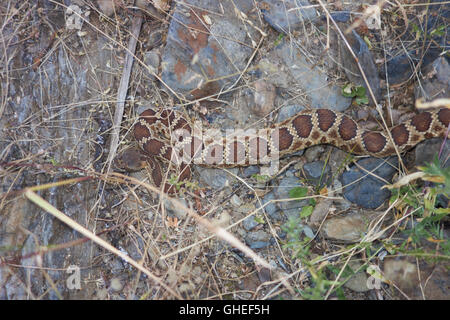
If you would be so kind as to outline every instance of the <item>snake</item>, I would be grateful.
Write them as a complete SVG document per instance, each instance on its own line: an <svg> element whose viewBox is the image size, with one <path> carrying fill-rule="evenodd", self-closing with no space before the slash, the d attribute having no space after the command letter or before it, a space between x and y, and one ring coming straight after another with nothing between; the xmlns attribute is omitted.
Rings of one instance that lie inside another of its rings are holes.
<svg viewBox="0 0 450 320"><path fill-rule="evenodd" d="M116 162L118 167L131 171L148 168L151 182L157 187L163 187L164 192L175 193L176 187L167 181L165 171L168 165L177 170L179 182L189 178L191 173L191 164L217 168L246 166L254 164L266 164L270 161L315 145L327 144L356 155L366 155L380 158L407 151L414 147L421 141L435 137L447 137L450 120L450 109L444 108L432 109L416 114L408 120L391 128L388 132L368 130L362 127L354 120L343 113L328 109L318 109L304 110L283 121L262 129L244 130L234 130L224 135L220 130L204 128L198 121L193 123L182 112L172 109L163 109L155 110L150 108L140 114L133 128L134 137L139 146L139 150L131 149L119 156Z"/></svg>

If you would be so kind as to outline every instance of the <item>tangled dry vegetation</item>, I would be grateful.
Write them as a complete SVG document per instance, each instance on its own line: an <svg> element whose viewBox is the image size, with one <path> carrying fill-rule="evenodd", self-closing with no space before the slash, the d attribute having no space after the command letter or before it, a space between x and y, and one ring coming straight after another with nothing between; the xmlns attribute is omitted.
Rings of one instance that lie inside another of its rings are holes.
<svg viewBox="0 0 450 320"><path fill-rule="evenodd" d="M439 194L448 194L449 172L435 164L423 169L423 176L438 183L435 187L419 187L419 180L412 180L393 191L391 201L377 211L379 219L372 221L365 235L356 243L337 242L320 236L320 226L313 237L306 237L297 226L307 223L310 213L325 203L326 218L338 217L345 214L326 201L340 201L325 187L311 186L294 190L291 196L308 200L308 208L301 211L297 220L275 222L265 213L262 199L274 186L276 179L257 175L243 178L240 171L228 171L231 186L216 190L198 181L197 171L177 197L168 197L149 184L145 171L131 174L115 173L110 166L115 156L135 144L131 131L139 112L146 106L166 107L178 104L188 113L206 119L212 114L218 114L226 124L237 124L224 116L229 108L236 110L236 105L221 96L179 101L145 60L146 52L164 47L175 3L164 1L171 9L166 11L157 10L144 0L138 8L132 1L114 1L113 15L103 15L110 2L101 0L100 11L96 0L72 1L85 9L74 17L82 19L82 28L67 29L67 7L64 1L24 1L6 0L0 6L1 81L0 114L0 175L2 190L0 201L0 297L12 299L183 299L297 299L301 298L394 299L417 298L380 275L381 287L362 293L351 290L343 285L358 272L364 274L382 264L383 255L404 255L413 259L421 269L446 270L450 249L445 228L448 209L436 207ZM334 63L339 65L339 51L332 47L331 22L327 21L321 27L305 22L302 33L280 34L265 23L258 24L260 39L252 47L254 51L245 70L240 75L240 81L229 93L235 93L254 86L253 72L258 61L282 40L295 42L310 62L329 73L329 81L343 88L348 80L339 68L327 68ZM419 23L409 18L426 19L426 6L419 1L385 2L382 13L383 31L376 36L359 20L349 26L363 36L380 64L406 52L425 50L418 39L431 31L418 29ZM382 87L387 90L387 105L396 107L388 115L381 114L386 125L398 121L400 111L414 103L414 81L420 77L418 70L396 88L383 81ZM251 250L245 241L246 231L241 224L251 215L272 238L270 247ZM325 16L324 8L338 11L344 9L364 13L366 5L319 1L313 5ZM71 290L66 286L69 266L80 267L81 289ZM302 89L294 87L281 93L286 103L295 99L305 99ZM296 156L282 160L282 173L302 159ZM347 155L336 172L342 172L355 158ZM279 106L257 123L271 122ZM408 158L397 176L408 173ZM327 147L324 158L340 151ZM430 293L424 289L418 298L428 298ZM420 228L411 229L408 223L417 223ZM366 98L375 98L368 90ZM369 110L355 105L355 110ZM405 32L413 36L404 38Z"/></svg>

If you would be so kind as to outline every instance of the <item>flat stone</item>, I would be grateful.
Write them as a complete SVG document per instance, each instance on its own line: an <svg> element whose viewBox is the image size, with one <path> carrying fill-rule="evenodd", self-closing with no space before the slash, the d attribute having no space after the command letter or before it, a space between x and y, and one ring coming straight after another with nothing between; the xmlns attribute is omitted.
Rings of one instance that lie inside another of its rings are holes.
<svg viewBox="0 0 450 320"><path fill-rule="evenodd" d="M450 93L450 68L448 60L444 57L440 57L422 71L424 79L417 83L415 87L415 93L416 99L423 98L427 101L430 101L439 98L445 98L449 97Z"/></svg>
<svg viewBox="0 0 450 320"><path fill-rule="evenodd" d="M148 69L148 71L146 68L146 72L150 80L153 81L155 80L155 74L158 74L158 70L160 63L160 59L161 61L160 55L157 49L153 50L145 53L144 58L144 62Z"/></svg>
<svg viewBox="0 0 450 320"><path fill-rule="evenodd" d="M307 183L311 185L318 186L321 188L326 185L331 185L331 170L328 164L326 166L324 161L318 161L311 162L304 164L303 169Z"/></svg>
<svg viewBox="0 0 450 320"><path fill-rule="evenodd" d="M175 215L179 220L186 218L187 214L187 211L179 208L173 205L172 201L171 201L168 199L164 199L164 202L165 208L167 211L169 215ZM178 199L185 207L189 207L187 202L184 198L180 198Z"/></svg>
<svg viewBox="0 0 450 320"><path fill-rule="evenodd" d="M270 245L270 238L271 238L270 234L262 230L258 230L258 231L249 232L245 237L245 241L250 248L253 249L259 249L267 247Z"/></svg>
<svg viewBox="0 0 450 320"><path fill-rule="evenodd" d="M265 0L264 5L261 10L266 21L275 29L286 34L303 27L304 22L312 20L318 17L318 15L314 7L312 7L308 1L302 0L286 0L282 1L278 0Z"/></svg>
<svg viewBox="0 0 450 320"><path fill-rule="evenodd" d="M375 64L373 56L366 43L358 34L354 29L350 34L346 35L346 38L357 58L359 63L364 71L364 72L377 101L379 101L381 97L380 79L378 74L378 70ZM357 63L351 54L347 46L336 33L333 38L337 40L340 54L338 55L341 66L349 80L356 85L365 87L367 96L372 101L367 85L361 74ZM345 24L342 28L346 28Z"/></svg>
<svg viewBox="0 0 450 320"><path fill-rule="evenodd" d="M215 189L221 189L225 187L230 186L235 180L234 176L225 171L221 169L196 166L196 168L200 175L201 182ZM238 168L232 168L226 169L236 175L238 172Z"/></svg>
<svg viewBox="0 0 450 320"><path fill-rule="evenodd" d="M255 228L255 227L259 225L259 222L256 221L254 215L251 216L247 218L243 221L243 228L248 231L250 231Z"/></svg>
<svg viewBox="0 0 450 320"><path fill-rule="evenodd" d="M312 68L312 66L298 50L294 48L287 42L284 40L282 44L275 48L275 53L283 62L283 64L287 69L296 82L296 83L308 97L312 108L326 108L341 112L347 109L351 103L351 99L343 96L340 87L329 83L327 75L321 71L316 67Z"/></svg>
<svg viewBox="0 0 450 320"><path fill-rule="evenodd" d="M360 170L357 166L353 166L347 171L342 174L341 181L344 187L344 196L345 198L363 208L375 209L382 205L391 195L390 190L380 188L387 183L384 181L391 182L398 166L398 161L396 157L392 157L387 160L376 158L368 158L362 159L357 162L359 166L366 170ZM377 176L385 180L385 181L379 179ZM367 172L371 172L373 174L368 174Z"/></svg>
<svg viewBox="0 0 450 320"><path fill-rule="evenodd" d="M289 105L281 107L278 113L278 117L277 122L279 123L299 113L305 109L303 106L299 105Z"/></svg>
<svg viewBox="0 0 450 320"><path fill-rule="evenodd" d="M248 178L255 174L258 174L260 171L260 167L256 165L253 165L245 167L242 170L242 174L241 176L245 178Z"/></svg>
<svg viewBox="0 0 450 320"><path fill-rule="evenodd" d="M367 284L368 276L363 270L360 270L360 271L351 276L351 278L343 285L346 287L356 292L367 292L367 291L371 290L368 286ZM351 261L347 264L355 273L362 265L362 264L356 261Z"/></svg>
<svg viewBox="0 0 450 320"><path fill-rule="evenodd" d="M274 202L267 204L264 208L265 212L273 219L277 221L281 221L282 217L280 213L280 209L279 208ZM270 192L266 194L262 200L262 204L264 205L270 201L275 199L275 196L273 192Z"/></svg>
<svg viewBox="0 0 450 320"><path fill-rule="evenodd" d="M424 141L417 145L415 152L415 164L418 166L423 166L428 163L432 163L435 157L439 155L441 148L442 152L440 159L447 159L450 155L450 140L445 141L447 142L443 146L443 139L439 138L429 139Z"/></svg>
<svg viewBox="0 0 450 320"><path fill-rule="evenodd" d="M234 194L231 198L230 202L231 202L232 205L238 207L242 204L242 200L240 199L238 195Z"/></svg>
<svg viewBox="0 0 450 320"><path fill-rule="evenodd" d="M341 216L328 219L324 222L322 227L321 232L323 236L329 239L342 241L347 242L356 242L361 240L361 239L368 230L369 222L377 217L379 215L376 213L369 214L365 213L355 213L350 215L345 216Z"/></svg>
<svg viewBox="0 0 450 320"><path fill-rule="evenodd" d="M182 3L177 3L169 27L166 44L162 58L162 79L166 85L176 92L191 98L197 98L218 93L233 84L238 78L238 74L244 69L247 59L252 54L252 47L245 44L251 43L247 35L248 28L243 21L238 19L232 10L225 10L225 14L216 15L208 12L221 12L221 3L226 8L233 8L233 3L243 12L248 14L253 2L249 0L235 0L232 4L231 0L225 0L220 3L212 0L187 0Z"/></svg>
<svg viewBox="0 0 450 320"><path fill-rule="evenodd" d="M290 199L289 191L295 187L304 186L298 177L284 177L280 182L278 186L274 191L275 198L279 200L282 199ZM287 217L291 216L298 217L300 211L302 207L308 205L309 201L306 199L304 200L297 200L281 201L276 203L279 208L284 212Z"/></svg>

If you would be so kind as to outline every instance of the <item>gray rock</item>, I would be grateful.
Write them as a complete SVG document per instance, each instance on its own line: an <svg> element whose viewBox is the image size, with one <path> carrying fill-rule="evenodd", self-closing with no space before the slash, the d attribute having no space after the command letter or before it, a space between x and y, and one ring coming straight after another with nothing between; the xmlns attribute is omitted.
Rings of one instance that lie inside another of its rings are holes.
<svg viewBox="0 0 450 320"><path fill-rule="evenodd" d="M196 166L196 168L199 173L201 181L206 184L215 189L221 189L225 187L229 186L236 180L233 176L227 172L221 169L211 168ZM236 175L238 172L238 168L232 168L226 169Z"/></svg>
<svg viewBox="0 0 450 320"><path fill-rule="evenodd" d="M238 207L242 204L242 200L240 199L238 195L235 194L231 197L230 201L233 206Z"/></svg>
<svg viewBox="0 0 450 320"><path fill-rule="evenodd" d="M286 105L288 106L284 106L279 110L277 122L279 123L291 117L304 110L305 109L303 106L299 105Z"/></svg>
<svg viewBox="0 0 450 320"><path fill-rule="evenodd" d="M306 236L311 239L314 238L315 235L311 228L308 226L304 225L303 228L303 232L305 235Z"/></svg>
<svg viewBox="0 0 450 320"><path fill-rule="evenodd" d="M290 199L289 192L292 188L296 187L303 186L303 185L299 178L295 177L284 177L280 182L278 187L274 191L275 198L279 200L282 199ZM299 200L281 201L276 203L279 208L284 212L287 217L291 216L298 217L300 211L303 206L308 205L308 199L304 200Z"/></svg>
<svg viewBox="0 0 450 320"><path fill-rule="evenodd" d="M179 208L173 205L172 201L171 201L168 199L164 199L164 202L165 208L167 211L169 215L175 215L179 220L186 218L187 214L187 211ZM189 207L187 202L184 198L180 198L178 199L185 207Z"/></svg>
<svg viewBox="0 0 450 320"><path fill-rule="evenodd" d="M286 177L295 177L295 171L294 171L290 169L291 170L287 170L285 174Z"/></svg>
<svg viewBox="0 0 450 320"><path fill-rule="evenodd" d="M221 15L208 14L200 9L205 7L208 11L221 12L221 7L219 2L211 0L187 0L183 3L177 3L168 31L167 40L162 59L162 79L166 85L176 92L191 97L198 98L220 92L220 90L225 89L236 81L238 76L229 76L240 72L245 66L246 61L252 52L252 48L243 44L248 43L247 33L255 30L249 30L242 20L237 19L233 10L225 10L225 14ZM236 0L235 4L247 13L252 4L252 0ZM233 4L229 0L225 0L221 2L225 8L232 8ZM221 78L215 82L208 80Z"/></svg>
<svg viewBox="0 0 450 320"><path fill-rule="evenodd" d="M243 228L248 231L250 231L255 228L255 227L259 225L259 222L256 221L254 215L251 216L247 218L243 221Z"/></svg>
<svg viewBox="0 0 450 320"><path fill-rule="evenodd" d="M280 209L278 207L275 203L268 203L264 208L265 212L273 219L277 221L281 221L282 217L280 213ZM262 204L264 205L270 201L275 199L275 196L273 192L270 192L266 194L262 200Z"/></svg>
<svg viewBox="0 0 450 320"><path fill-rule="evenodd" d="M317 145L308 148L304 150L305 156L305 160L306 158L307 162L311 162L316 161L325 150L323 145Z"/></svg>
<svg viewBox="0 0 450 320"><path fill-rule="evenodd" d="M384 201L390 197L390 190L380 188L387 183L386 182L375 177L376 176L390 182L397 169L398 161L396 157L392 157L388 159L366 158L358 161L358 165L367 171L360 170L357 166L352 166L350 170L343 173L341 180L344 187L344 196L345 198L361 207L366 208L374 209L382 205ZM371 171L373 175L366 173Z"/></svg>
<svg viewBox="0 0 450 320"><path fill-rule="evenodd" d="M284 41L282 45L278 46L275 50L277 56L281 58L288 70L291 76L295 79L296 83L306 94L310 100L310 104L312 108L327 108L341 112L347 109L351 103L351 99L347 98L342 95L341 88L328 82L327 75L319 70L317 67L311 68L312 66L299 51L291 46L288 42Z"/></svg>
<svg viewBox="0 0 450 320"><path fill-rule="evenodd" d="M266 79L270 82L277 87L282 88L288 88L292 82L291 77L287 71L287 67L272 53L272 55L266 58L262 58L259 62L257 66Z"/></svg>
<svg viewBox="0 0 450 320"><path fill-rule="evenodd" d="M424 79L416 84L415 89L415 93L416 99L423 98L428 101L439 98L446 98L450 96L450 67L448 62L445 57L439 57L429 66L423 69Z"/></svg>
<svg viewBox="0 0 450 320"><path fill-rule="evenodd" d="M331 170L328 164L326 166L324 162L320 160L315 162L306 163L303 167L303 171L307 180L308 184L312 185L317 186L321 188L326 185L331 185Z"/></svg>
<svg viewBox="0 0 450 320"><path fill-rule="evenodd" d="M245 237L245 241L250 248L253 249L259 249L267 247L270 245L270 241L271 237L268 233L262 230L258 230L258 231L249 232Z"/></svg>
<svg viewBox="0 0 450 320"><path fill-rule="evenodd" d="M259 174L260 170L260 167L256 165L250 165L252 166L245 167L243 168L242 173L242 177L248 178L255 174Z"/></svg>
<svg viewBox="0 0 450 320"><path fill-rule="evenodd" d="M366 233L367 233L370 221L371 221L379 217L380 214L376 212L363 212L361 213L355 213L344 216L340 216L328 219L324 222L321 230L320 231L323 237L329 239L336 240L344 242L357 242L361 240Z"/></svg>
<svg viewBox="0 0 450 320"><path fill-rule="evenodd" d="M447 140L444 146L442 146L444 140L440 138L429 139L424 141L417 145L415 152L415 164L418 166L423 166L434 161L434 157L438 156L442 147L442 153L439 159L448 159L450 155L450 140Z"/></svg>
<svg viewBox="0 0 450 320"><path fill-rule="evenodd" d="M393 57L387 61L387 72L390 84L398 84L407 80L416 72L415 68L418 62L421 61L421 70L423 70L440 56L444 47L448 46L448 35L450 28L447 22L450 16L450 12L447 4L437 4L441 1L436 1L436 5L431 6L427 16L423 16L419 19L410 20L410 25L416 24L421 31L428 30L429 34L426 38L426 42L421 44L421 48L427 48L424 53L422 50L411 50L401 55ZM411 41L412 32L407 32L400 41ZM445 26L441 35L436 34L430 35L431 32L442 26ZM423 34L420 41L423 42Z"/></svg>
<svg viewBox="0 0 450 320"><path fill-rule="evenodd" d="M266 6L261 10L266 21L274 28L278 31L288 34L293 31L302 27L304 22L307 21L312 20L318 17L316 10L312 7L308 1L302 0L286 0L282 1L278 0L268 0L264 1Z"/></svg>
<svg viewBox="0 0 450 320"><path fill-rule="evenodd" d="M160 59L161 61L160 55L157 49L153 50L145 53L144 58L144 62L148 69L146 72L150 80L153 81L155 80L155 74L158 74L158 70L160 63Z"/></svg>
<svg viewBox="0 0 450 320"><path fill-rule="evenodd" d="M362 264L356 261L350 261L348 265L355 272L351 277L344 285L346 287L356 292L366 292L370 290L372 290L368 287L367 283L368 277L366 273L362 270L358 271Z"/></svg>
<svg viewBox="0 0 450 320"><path fill-rule="evenodd" d="M331 13L332 18L337 22L346 22L350 20L350 12L348 11L337 11L339 12L335 12ZM323 15L322 20L326 21L326 16L324 16Z"/></svg>
<svg viewBox="0 0 450 320"><path fill-rule="evenodd" d="M357 58L359 63L364 71L368 81L377 101L379 101L381 97L381 93L380 80L373 56L364 40L357 34L355 30L352 30L352 32L346 36L347 41L350 45ZM362 86L366 88L366 94L370 101L372 101L367 85L361 74L357 63L346 46L343 41L339 40L340 57L340 61L347 77L351 82L359 86Z"/></svg>
<svg viewBox="0 0 450 320"><path fill-rule="evenodd" d="M443 139L439 138L432 138L434 139L429 139L422 142L416 147L415 152L415 162L416 166L425 166L428 164L433 163L435 158L440 154L439 159L442 166L442 163L446 169L450 166L450 162L444 160L450 158L450 140L446 140L444 147L443 144ZM448 199L444 194L440 194L437 199L437 203L440 203L443 207L447 207ZM434 186L434 183L429 184Z"/></svg>

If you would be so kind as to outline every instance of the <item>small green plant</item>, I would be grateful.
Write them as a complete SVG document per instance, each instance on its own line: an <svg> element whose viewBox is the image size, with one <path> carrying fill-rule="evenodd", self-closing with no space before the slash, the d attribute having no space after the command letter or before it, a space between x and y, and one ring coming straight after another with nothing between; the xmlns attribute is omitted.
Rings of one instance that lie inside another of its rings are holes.
<svg viewBox="0 0 450 320"><path fill-rule="evenodd" d="M442 168L440 164L439 160L436 155L434 159L431 163L429 163L425 166L418 167L419 169L430 176L436 177L433 179L427 179L433 182L440 183L435 187L437 193L445 195L448 198L450 195L450 167Z"/></svg>
<svg viewBox="0 0 450 320"><path fill-rule="evenodd" d="M290 216L287 222L280 227L286 233L286 237L287 241L284 246L285 249L291 249L291 253L293 258L299 258L306 261L309 261L309 251L310 247L309 244L310 240L307 236L302 238L303 228L302 219L298 216Z"/></svg>
<svg viewBox="0 0 450 320"><path fill-rule="evenodd" d="M48 161L54 166L58 166L59 164L56 159L52 158L48 159Z"/></svg>
<svg viewBox="0 0 450 320"><path fill-rule="evenodd" d="M270 178L271 177L267 175L253 174L252 173L251 178L252 178L256 180L258 182L264 183L268 181Z"/></svg>
<svg viewBox="0 0 450 320"><path fill-rule="evenodd" d="M358 105L367 104L369 103L369 100L366 94L366 89L362 86L354 86L354 85L350 83L346 85L345 85L343 89L342 90L342 95L345 97L355 98L355 101Z"/></svg>
<svg viewBox="0 0 450 320"><path fill-rule="evenodd" d="M294 199L306 197L308 192L308 188L306 187L293 187L289 192L289 196ZM313 199L309 199L309 205L305 206L303 206L300 212L300 218L305 218L311 215L316 204L316 201Z"/></svg>
<svg viewBox="0 0 450 320"><path fill-rule="evenodd" d="M420 39L422 35L422 32L418 25L414 23L410 24L412 25L412 30L415 35L415 39L416 41Z"/></svg>
<svg viewBox="0 0 450 320"><path fill-rule="evenodd" d="M293 187L289 192L290 199L291 198L295 199L299 198L302 198L306 196L308 192L308 188L306 187Z"/></svg>
<svg viewBox="0 0 450 320"><path fill-rule="evenodd" d="M328 279L324 270L323 266L316 266L310 250L311 239L304 235L303 228L304 218L308 217L313 211L316 201L313 199L309 199L309 205L303 206L298 216L289 216L288 221L280 227L286 234L286 241L282 248L289 249L292 257L301 261L302 265L308 268L310 276L310 286L306 287L302 290L299 290L300 295L305 299L318 300L323 300L330 288L334 285L333 293L335 293L339 299L346 299L340 284ZM294 187L289 192L289 196L294 199L305 198L308 194L308 187Z"/></svg>
<svg viewBox="0 0 450 320"><path fill-rule="evenodd" d="M303 298L311 300L323 300L327 292L332 285L336 282L332 280L328 280L323 269L315 270L313 268L309 268L309 270L311 275L312 285L306 288L300 292ZM343 290L339 287L336 291L338 298L342 300L346 298L343 293ZM337 285L340 285L339 281Z"/></svg>
<svg viewBox="0 0 450 320"><path fill-rule="evenodd" d="M264 224L265 222L264 217L260 215L256 214L254 217L254 219L257 223L261 224Z"/></svg>
<svg viewBox="0 0 450 320"><path fill-rule="evenodd" d="M446 29L447 28L446 25L442 25L428 32L428 35L431 37L441 37L445 35ZM415 41L420 40L420 39L424 34L420 27L417 24L413 23L412 24L412 30L415 35Z"/></svg>
<svg viewBox="0 0 450 320"><path fill-rule="evenodd" d="M365 36L364 35L363 39L367 46L368 46L369 50L371 50L373 46L372 45L371 41L370 41L369 37Z"/></svg>
<svg viewBox="0 0 450 320"><path fill-rule="evenodd" d="M389 245L390 252L399 252L420 257L433 257L448 260L450 257L450 242L444 235L442 223L443 219L450 214L450 209L445 207L445 203L449 203L450 187L450 168L442 168L436 156L434 161L424 166L418 168L427 175L421 178L435 184L419 189L412 185L408 185L392 190L391 203L397 199L401 199L396 208L399 213L413 212L412 218L414 223L412 227L403 231L407 238L400 246L394 247ZM410 244L418 246L425 242L432 243L437 243L436 252L426 252L424 245L417 249L410 249ZM443 199L444 207L440 207L439 202L439 198Z"/></svg>
<svg viewBox="0 0 450 320"><path fill-rule="evenodd" d="M181 188L183 186L188 189L194 190L198 189L198 186L196 182L194 180L194 182L187 180L179 181L177 176L174 174L172 174L170 178L168 180L169 184L170 184L174 186L178 192Z"/></svg>
<svg viewBox="0 0 450 320"><path fill-rule="evenodd" d="M300 217L304 219L311 215L314 209L314 205L310 205L302 207L302 209L300 213ZM311 200L313 200L312 198Z"/></svg>
<svg viewBox="0 0 450 320"><path fill-rule="evenodd" d="M284 37L284 34L280 33L277 38L274 42L274 46L278 46L281 42Z"/></svg>
<svg viewBox="0 0 450 320"><path fill-rule="evenodd" d="M430 36L433 37L440 37L444 35L445 34L446 26L444 25L439 26L438 28L434 29L430 32Z"/></svg>

